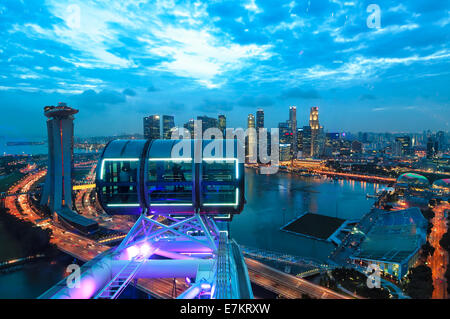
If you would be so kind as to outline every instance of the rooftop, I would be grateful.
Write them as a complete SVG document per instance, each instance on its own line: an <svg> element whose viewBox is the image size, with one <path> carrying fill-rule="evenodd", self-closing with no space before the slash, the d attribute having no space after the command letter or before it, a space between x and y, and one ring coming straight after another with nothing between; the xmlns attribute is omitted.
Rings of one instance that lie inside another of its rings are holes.
<svg viewBox="0 0 450 319"><path fill-rule="evenodd" d="M357 252L351 257L356 258L385 261L389 262L400 263L406 261L408 257L415 253L422 245L426 239L426 232L427 222L420 211L416 206L405 210L385 212L380 212L376 218L374 224L366 235Z"/></svg>

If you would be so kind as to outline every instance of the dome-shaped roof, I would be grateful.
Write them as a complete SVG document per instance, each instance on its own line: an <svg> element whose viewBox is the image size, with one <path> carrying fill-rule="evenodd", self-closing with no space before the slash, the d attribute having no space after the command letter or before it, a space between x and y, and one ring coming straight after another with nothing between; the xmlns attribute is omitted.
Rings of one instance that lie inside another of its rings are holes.
<svg viewBox="0 0 450 319"><path fill-rule="evenodd" d="M439 179L441 180L437 180L433 183L432 187L435 188L450 189L450 179Z"/></svg>
<svg viewBox="0 0 450 319"><path fill-rule="evenodd" d="M413 173L405 173L401 175L397 178L397 183L405 183L411 185L418 186L422 186L424 187L429 186L429 182L427 178L421 175Z"/></svg>

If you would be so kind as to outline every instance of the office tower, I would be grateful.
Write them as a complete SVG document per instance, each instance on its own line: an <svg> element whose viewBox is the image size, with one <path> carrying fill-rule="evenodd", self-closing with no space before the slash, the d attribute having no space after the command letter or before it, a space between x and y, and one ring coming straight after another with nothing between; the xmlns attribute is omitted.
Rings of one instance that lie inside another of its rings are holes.
<svg viewBox="0 0 450 319"><path fill-rule="evenodd" d="M310 115L309 124L312 130L318 130L319 128L318 107L311 107L310 111Z"/></svg>
<svg viewBox="0 0 450 319"><path fill-rule="evenodd" d="M222 133L225 139L226 135L226 116L224 115L219 115L218 118L218 127L219 129Z"/></svg>
<svg viewBox="0 0 450 319"><path fill-rule="evenodd" d="M167 115L163 115L162 120L163 124L163 139L171 139L171 134L173 130L175 127L174 120L174 116Z"/></svg>
<svg viewBox="0 0 450 319"><path fill-rule="evenodd" d="M303 157L310 157L311 155L312 134L311 126L304 126L303 129L302 148L302 153Z"/></svg>
<svg viewBox="0 0 450 319"><path fill-rule="evenodd" d="M319 156L320 150L320 144L321 140L320 135L321 135L319 122L318 113L318 107L311 107L310 112L309 126L311 127L311 149L310 156L315 157Z"/></svg>
<svg viewBox="0 0 450 319"><path fill-rule="evenodd" d="M288 121L286 122L281 122L278 124L279 134L279 138L280 144L291 144L293 135Z"/></svg>
<svg viewBox="0 0 450 319"><path fill-rule="evenodd" d="M293 138L294 134L291 130L290 121L285 121L287 122L282 122L278 124L279 133L280 155L280 161L286 161L292 159L292 150ZM289 155L286 154L287 150L288 148L289 150Z"/></svg>
<svg viewBox="0 0 450 319"><path fill-rule="evenodd" d="M257 159L257 139L255 123L255 117L253 114L249 114L247 119L248 135L247 139L248 139L247 145L248 149L246 153L247 155L247 163L256 163Z"/></svg>
<svg viewBox="0 0 450 319"><path fill-rule="evenodd" d="M218 123L218 119L209 117L207 116L199 116L198 115L197 120L202 121L202 133L204 133L207 129L212 128L217 128L219 127Z"/></svg>
<svg viewBox="0 0 450 319"><path fill-rule="evenodd" d="M72 182L73 156L74 114L78 113L78 110L72 108L61 102L56 106L46 106L44 109L44 115L48 118L47 122L48 142L48 168L44 187L41 199L41 205L48 206L51 212L60 212L64 206L72 210Z"/></svg>
<svg viewBox="0 0 450 319"><path fill-rule="evenodd" d="M303 128L298 128L297 131L297 148L298 152L301 152L300 157L303 157Z"/></svg>
<svg viewBox="0 0 450 319"><path fill-rule="evenodd" d="M409 155L412 153L412 149L411 140L410 136L399 136L401 137L396 137L395 141L398 146L397 154L395 155L404 156Z"/></svg>
<svg viewBox="0 0 450 319"><path fill-rule="evenodd" d="M297 139L297 123L296 110L296 106L290 106L289 111L289 122L290 130L293 136L293 141L296 141ZM291 150L292 153L295 159L297 156L297 143L292 143Z"/></svg>
<svg viewBox="0 0 450 319"><path fill-rule="evenodd" d="M144 117L143 121L144 129L144 138L147 139L159 139L161 138L160 131L160 116L158 115L150 115L152 116Z"/></svg>
<svg viewBox="0 0 450 319"><path fill-rule="evenodd" d="M188 122L183 125L183 126L190 134L191 138L194 138L194 126L195 122L194 119L190 119Z"/></svg>
<svg viewBox="0 0 450 319"><path fill-rule="evenodd" d="M256 113L256 127L258 133L259 131L259 129L264 128L264 110L262 109L258 109Z"/></svg>

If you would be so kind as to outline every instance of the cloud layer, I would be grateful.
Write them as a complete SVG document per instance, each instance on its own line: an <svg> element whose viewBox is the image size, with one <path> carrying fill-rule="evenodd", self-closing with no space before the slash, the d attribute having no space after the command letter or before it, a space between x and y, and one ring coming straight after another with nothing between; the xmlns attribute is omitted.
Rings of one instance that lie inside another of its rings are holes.
<svg viewBox="0 0 450 319"><path fill-rule="evenodd" d="M370 1L357 1L324 0L283 2L271 0L225 1L181 1L161 0L83 1L38 0L26 2L8 1L0 5L0 96L10 125L20 126L22 120L16 109L25 109L38 114L43 106L65 100L80 109L77 126L79 135L96 135L113 134L119 131L140 132L142 115L169 112L179 125L202 112L210 116L227 114L229 126L244 126L247 114L259 107L265 108L267 126L273 127L288 117L288 105L297 105L300 125L306 123L309 106L320 106L322 123L330 130L399 130L448 129L450 114L450 49L449 45L450 7L449 2L413 0L403 3L391 0L379 1L381 28L370 28L367 23L370 13L366 11ZM24 128L23 135L42 135L44 123ZM105 119L115 125L91 125ZM386 119L402 118L394 122Z"/></svg>

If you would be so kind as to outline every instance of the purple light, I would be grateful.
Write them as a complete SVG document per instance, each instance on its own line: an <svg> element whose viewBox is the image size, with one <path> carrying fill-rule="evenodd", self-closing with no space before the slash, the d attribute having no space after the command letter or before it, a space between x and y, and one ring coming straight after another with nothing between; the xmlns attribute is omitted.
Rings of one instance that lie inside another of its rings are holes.
<svg viewBox="0 0 450 319"><path fill-rule="evenodd" d="M186 277L185 280L186 284L189 285L191 284L191 279L188 277Z"/></svg>
<svg viewBox="0 0 450 319"><path fill-rule="evenodd" d="M201 285L201 289L206 290L207 290L211 289L211 285L208 283L202 283Z"/></svg>
<svg viewBox="0 0 450 319"><path fill-rule="evenodd" d="M135 257L139 254L139 248L135 246L131 246L126 249L128 257L129 260L133 259Z"/></svg>
<svg viewBox="0 0 450 319"><path fill-rule="evenodd" d="M140 253L145 256L149 255L151 250L151 246L147 243L144 243L140 248Z"/></svg>

